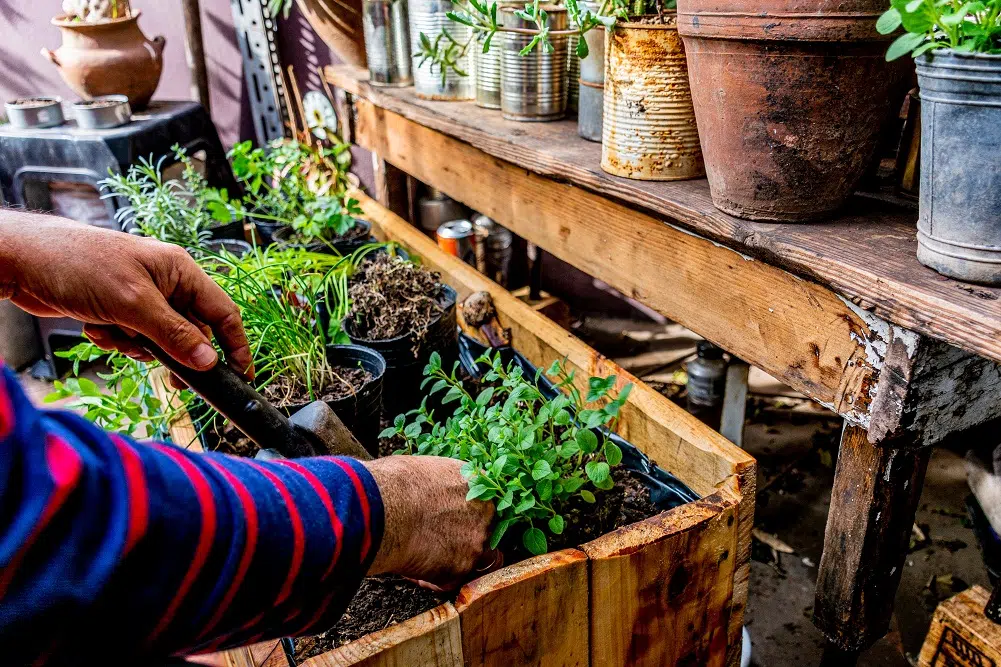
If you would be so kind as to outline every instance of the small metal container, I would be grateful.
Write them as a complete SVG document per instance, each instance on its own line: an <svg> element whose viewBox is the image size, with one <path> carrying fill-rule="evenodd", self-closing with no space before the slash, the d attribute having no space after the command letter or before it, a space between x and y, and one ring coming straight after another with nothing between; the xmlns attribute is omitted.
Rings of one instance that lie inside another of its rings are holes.
<svg viewBox="0 0 1001 667"><path fill-rule="evenodd" d="M383 86L407 86L413 83L412 68L412 56L408 18L408 0L362 0L363 24L366 53L371 83Z"/></svg>
<svg viewBox="0 0 1001 667"><path fill-rule="evenodd" d="M468 220L455 220L443 224L437 231L437 245L447 253L459 258L466 263L472 266L476 267L476 238L472 223Z"/></svg>
<svg viewBox="0 0 1001 667"><path fill-rule="evenodd" d="M580 73L578 111L578 134L588 140L598 142L602 141L602 128L604 96L605 54L605 28L600 26L586 32L584 38L590 54L580 61ZM590 10L593 14L598 11L600 3L581 0L581 7ZM570 86L575 83L571 79Z"/></svg>
<svg viewBox="0 0 1001 667"><path fill-rule="evenodd" d="M570 35L568 39L568 92L567 111L574 112L578 111L579 89L579 85L581 62L577 52L577 45L579 41L579 35Z"/></svg>
<svg viewBox="0 0 1001 667"><path fill-rule="evenodd" d="M495 45L486 53L482 53L482 47L478 44L471 47L476 49L474 54L476 69L476 104L482 108L495 109L501 109L501 59L499 46Z"/></svg>
<svg viewBox="0 0 1001 667"><path fill-rule="evenodd" d="M443 79L441 70L428 61L421 65L419 56L413 55L412 66L415 91L419 98L437 100L471 100L475 98L476 92L472 55L468 51L456 64L469 76L462 76L451 70L447 71ZM409 0L409 21L412 52L417 53L420 43L420 34L424 34L433 42L443 30L447 30L448 34L460 44L466 43L472 37L472 28L452 21L447 18L447 13L456 10L455 5L448 0Z"/></svg>
<svg viewBox="0 0 1001 667"><path fill-rule="evenodd" d="M130 122L132 115L128 97L121 95L98 96L92 100L75 102L72 106L77 125L80 129L95 130L115 128Z"/></svg>
<svg viewBox="0 0 1001 667"><path fill-rule="evenodd" d="M562 119L566 112L568 92L567 80L568 34L551 34L550 39L555 51L547 55L538 47L524 57L519 52L532 41L533 35L510 32L506 32L496 36L501 38L501 108L504 119L520 121L548 121ZM548 17L547 25L551 31L566 31L568 24L568 16L565 7L545 6ZM535 26L516 15L512 9L504 8L498 13L502 26L524 30L533 30Z"/></svg>
<svg viewBox="0 0 1001 667"><path fill-rule="evenodd" d="M12 126L19 129L42 129L62 125L65 121L60 99L56 97L34 97L19 99L5 104L7 118Z"/></svg>
<svg viewBox="0 0 1001 667"><path fill-rule="evenodd" d="M483 214L479 214L473 217L473 223L476 241L477 269L482 273L502 286L507 286L513 249L513 233Z"/></svg>
<svg viewBox="0 0 1001 667"><path fill-rule="evenodd" d="M437 189L432 188L427 197L420 198L418 202L418 216L421 228L433 235L444 223L465 218L467 214L467 208L460 203L450 198Z"/></svg>

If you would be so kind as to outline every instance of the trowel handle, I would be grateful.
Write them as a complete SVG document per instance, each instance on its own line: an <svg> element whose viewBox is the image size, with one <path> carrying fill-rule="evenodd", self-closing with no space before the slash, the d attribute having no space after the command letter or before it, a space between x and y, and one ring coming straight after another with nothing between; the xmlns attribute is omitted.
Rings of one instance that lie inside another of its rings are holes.
<svg viewBox="0 0 1001 667"><path fill-rule="evenodd" d="M286 416L272 405L222 360L206 372L194 370L177 361L149 339L139 335L134 341L144 348L158 361L186 384L262 449L274 449L289 458L316 455L313 447L304 435L294 428Z"/></svg>

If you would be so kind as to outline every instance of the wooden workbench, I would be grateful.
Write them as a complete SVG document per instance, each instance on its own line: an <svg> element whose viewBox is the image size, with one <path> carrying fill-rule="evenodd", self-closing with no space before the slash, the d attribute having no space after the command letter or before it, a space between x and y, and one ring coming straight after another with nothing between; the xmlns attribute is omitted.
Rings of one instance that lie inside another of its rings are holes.
<svg viewBox="0 0 1001 667"><path fill-rule="evenodd" d="M743 221L714 209L705 180L655 184L610 176L600 169L600 145L578 138L575 122L515 123L469 103L420 101L410 88L379 88L368 85L366 71L344 65L327 69L327 79L335 87L344 136L390 164L492 218L536 245L678 322L844 416L845 424L818 581L815 621L831 642L829 656L840 665L886 633L931 445L993 427L1001 415L1001 290L970 285L940 276L916 262L915 212L870 198L856 197L841 218L821 224L768 224Z"/></svg>

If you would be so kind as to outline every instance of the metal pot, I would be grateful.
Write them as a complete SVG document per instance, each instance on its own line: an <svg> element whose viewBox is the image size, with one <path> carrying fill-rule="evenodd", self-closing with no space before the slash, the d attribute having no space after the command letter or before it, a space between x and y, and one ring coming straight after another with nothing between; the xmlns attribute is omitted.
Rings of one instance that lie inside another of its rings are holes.
<svg viewBox="0 0 1001 667"><path fill-rule="evenodd" d="M570 35L568 39L568 63L567 67L568 89L568 96L567 107L568 111L574 112L578 110L580 70L581 65L579 56L577 54L577 46L579 39L579 35Z"/></svg>
<svg viewBox="0 0 1001 667"><path fill-rule="evenodd" d="M476 77L476 104L482 108L501 109L501 62L500 49L494 45L487 53L482 52L482 47L478 44L474 44L471 48L475 49L474 53Z"/></svg>
<svg viewBox="0 0 1001 667"><path fill-rule="evenodd" d="M61 125L65 122L60 99L56 97L34 97L19 99L5 104L6 113L9 123L14 127L20 129L41 129L55 127Z"/></svg>
<svg viewBox="0 0 1001 667"><path fill-rule="evenodd" d="M89 101L76 102L72 106L78 127L87 130L95 130L115 128L130 122L132 117L131 108L127 97L123 95L109 95L98 97Z"/></svg>
<svg viewBox="0 0 1001 667"><path fill-rule="evenodd" d="M446 74L443 81L442 72L428 61L421 65L419 57L413 56L413 71L415 90L418 97L437 100L470 100L475 98L475 81L471 54L467 52L457 63L461 70L467 72L471 76L462 76L450 70ZM425 34L432 42L444 30L461 45L465 43L472 37L472 28L447 19L447 13L456 9L450 0L410 0L409 10L410 42L415 52L420 42L420 34Z"/></svg>
<svg viewBox="0 0 1001 667"><path fill-rule="evenodd" d="M724 212L746 219L799 222L830 216L845 203L869 165L890 107L898 109L907 88L900 85L909 63L886 63L884 54L891 39L876 32L876 21L886 8L886 0L812 0L808 3L792 0L678 0L679 31L683 37L713 203Z"/></svg>
<svg viewBox="0 0 1001 667"><path fill-rule="evenodd" d="M680 180L702 177L705 172L686 65L685 52L672 12L666 23L619 23L613 31L606 31L606 64L601 168L614 175L641 180Z"/></svg>
<svg viewBox="0 0 1001 667"><path fill-rule="evenodd" d="M946 50L937 50L919 57L916 63L921 102L921 164L918 230L918 259L925 265L947 276L984 284L1001 285L1001 171L996 166L1000 146L996 133L1001 126L1001 55L962 53Z"/></svg>
<svg viewBox="0 0 1001 667"><path fill-rule="evenodd" d="M407 0L364 0L362 6L366 54L371 83L384 86L407 86L413 83Z"/></svg>
<svg viewBox="0 0 1001 667"><path fill-rule="evenodd" d="M580 61L580 71L578 109L578 134L585 139L598 142L602 141L602 131L605 59L605 28L600 26L585 33L584 38L590 54ZM599 10L600 3L581 1L581 7L595 13ZM570 85L574 87L575 83L571 78Z"/></svg>
<svg viewBox="0 0 1001 667"><path fill-rule="evenodd" d="M530 34L504 32L497 36L501 38L501 108L504 119L520 121L547 121L562 119L566 112L568 93L567 78L568 34L550 34L554 52L546 55L539 47L524 57L518 54L534 37ZM565 7L545 6L548 16L547 25L551 31L566 31L568 23L568 16ZM506 27L528 30L534 29L535 25L517 16L512 9L506 8L499 11L500 23Z"/></svg>

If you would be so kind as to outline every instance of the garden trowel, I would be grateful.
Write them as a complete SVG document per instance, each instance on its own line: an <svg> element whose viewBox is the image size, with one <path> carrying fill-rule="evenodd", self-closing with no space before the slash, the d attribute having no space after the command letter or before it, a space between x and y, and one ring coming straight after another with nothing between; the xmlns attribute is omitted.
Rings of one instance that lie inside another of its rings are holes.
<svg viewBox="0 0 1001 667"><path fill-rule="evenodd" d="M139 336L135 340L158 361L186 384L263 450L273 450L287 458L321 455L340 455L368 461L371 456L326 403L316 400L289 418L272 405L222 360L208 371L196 371L180 363L147 338Z"/></svg>

